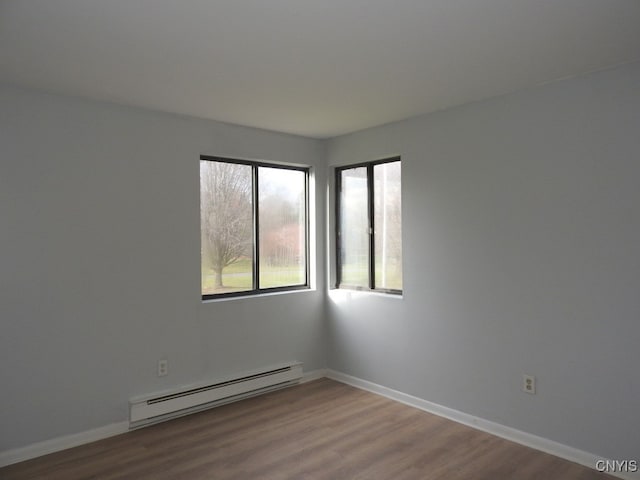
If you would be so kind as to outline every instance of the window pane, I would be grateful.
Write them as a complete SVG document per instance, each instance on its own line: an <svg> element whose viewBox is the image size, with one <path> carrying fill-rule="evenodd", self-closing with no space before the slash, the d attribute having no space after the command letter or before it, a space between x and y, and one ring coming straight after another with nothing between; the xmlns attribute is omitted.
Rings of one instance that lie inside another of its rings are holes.
<svg viewBox="0 0 640 480"><path fill-rule="evenodd" d="M201 259L202 295L250 290L254 289L253 274L253 235L252 190L252 167L248 165L236 164L205 160L200 160L201 223Z"/></svg>
<svg viewBox="0 0 640 480"><path fill-rule="evenodd" d="M300 285L306 284L306 216L305 172L301 171L267 167L258 167L258 199L260 279L259 288L267 288Z"/></svg>
<svg viewBox="0 0 640 480"><path fill-rule="evenodd" d="M399 161L374 165L374 226L375 288L402 290L402 255L401 232L401 165Z"/></svg>
<svg viewBox="0 0 640 480"><path fill-rule="evenodd" d="M342 285L369 288L369 233L368 210L367 177L367 167L358 167L341 171L340 216L340 280Z"/></svg>

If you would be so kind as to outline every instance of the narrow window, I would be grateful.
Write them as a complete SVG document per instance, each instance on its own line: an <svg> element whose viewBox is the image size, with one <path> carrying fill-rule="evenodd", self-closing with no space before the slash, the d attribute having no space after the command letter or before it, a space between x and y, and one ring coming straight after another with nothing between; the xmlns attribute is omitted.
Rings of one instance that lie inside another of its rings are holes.
<svg viewBox="0 0 640 480"><path fill-rule="evenodd" d="M308 287L308 169L212 157L200 157L201 243L201 282L203 299L259 293L267 291L290 290Z"/></svg>
<svg viewBox="0 0 640 480"><path fill-rule="evenodd" d="M258 167L259 191L258 210L259 214L260 278L260 288L268 288L306 284L306 175L305 171L268 167Z"/></svg>
<svg viewBox="0 0 640 480"><path fill-rule="evenodd" d="M397 158L338 168L336 172L337 198L337 287L365 290L373 290L391 293L402 293L401 161Z"/></svg>

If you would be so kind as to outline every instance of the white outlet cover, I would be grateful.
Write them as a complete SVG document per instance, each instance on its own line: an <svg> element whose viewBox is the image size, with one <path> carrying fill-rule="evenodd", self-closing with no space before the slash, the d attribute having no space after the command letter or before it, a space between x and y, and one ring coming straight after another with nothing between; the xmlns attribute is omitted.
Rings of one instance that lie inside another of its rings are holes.
<svg viewBox="0 0 640 480"><path fill-rule="evenodd" d="M522 390L526 393L532 394L536 394L536 380L535 376L526 374L523 374L522 385Z"/></svg>
<svg viewBox="0 0 640 480"><path fill-rule="evenodd" d="M168 360L164 359L162 359L158 361L157 370L157 375L160 376L164 376L168 375Z"/></svg>

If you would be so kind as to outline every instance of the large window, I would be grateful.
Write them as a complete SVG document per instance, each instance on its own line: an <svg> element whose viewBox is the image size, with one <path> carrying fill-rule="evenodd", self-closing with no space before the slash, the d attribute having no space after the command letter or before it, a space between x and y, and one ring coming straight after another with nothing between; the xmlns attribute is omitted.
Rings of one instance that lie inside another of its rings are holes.
<svg viewBox="0 0 640 480"><path fill-rule="evenodd" d="M401 194L401 165L399 157L369 163L338 168L336 172L337 214L336 226L337 234L336 242L337 250L337 287L348 288L366 290L376 290L391 293L402 293Z"/></svg>
<svg viewBox="0 0 640 480"><path fill-rule="evenodd" d="M308 169L301 168L203 156L200 161L201 245L201 282L203 299L302 288L308 288Z"/></svg>

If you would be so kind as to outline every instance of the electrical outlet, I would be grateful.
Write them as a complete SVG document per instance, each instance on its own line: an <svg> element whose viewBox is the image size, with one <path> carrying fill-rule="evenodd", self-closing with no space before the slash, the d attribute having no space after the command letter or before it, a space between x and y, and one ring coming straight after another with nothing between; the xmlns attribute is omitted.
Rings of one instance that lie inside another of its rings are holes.
<svg viewBox="0 0 640 480"><path fill-rule="evenodd" d="M526 374L523 374L523 379L522 390L527 393L531 394L535 394L536 392L536 380L535 376L530 375Z"/></svg>
<svg viewBox="0 0 640 480"><path fill-rule="evenodd" d="M165 376L169 375L168 374L168 360L166 359L161 359L158 361L157 368L157 373L158 377Z"/></svg>

